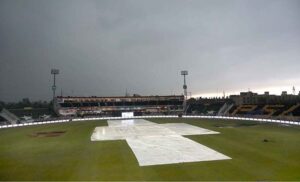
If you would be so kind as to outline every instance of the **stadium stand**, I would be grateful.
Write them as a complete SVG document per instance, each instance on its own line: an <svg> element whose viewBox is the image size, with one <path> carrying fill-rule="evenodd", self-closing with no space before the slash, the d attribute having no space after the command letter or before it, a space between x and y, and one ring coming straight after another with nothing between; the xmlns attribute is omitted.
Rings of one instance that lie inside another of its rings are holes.
<svg viewBox="0 0 300 182"><path fill-rule="evenodd" d="M20 118L21 117L26 116L30 116L34 119L39 119L41 116L46 115L52 115L54 114L53 111L52 111L48 108L23 108L21 109L9 109L9 111L15 115Z"/></svg>
<svg viewBox="0 0 300 182"><path fill-rule="evenodd" d="M298 108L299 108L300 104L299 103L297 104L292 106L288 109L284 111L280 114L282 116L291 114L292 112Z"/></svg>
<svg viewBox="0 0 300 182"><path fill-rule="evenodd" d="M17 124L17 123L20 119L15 115L4 108L3 108L0 113L0 116L10 123L13 124Z"/></svg>
<svg viewBox="0 0 300 182"><path fill-rule="evenodd" d="M297 116L300 117L300 106L298 106L298 107L291 112L291 113L293 116Z"/></svg>
<svg viewBox="0 0 300 182"><path fill-rule="evenodd" d="M86 116L90 115L111 116L121 116L121 112L133 112L136 116L140 115L163 114L178 114L183 112L183 105L184 97L183 95L159 96L145 96L133 95L135 96L115 97L57 97L54 102L54 108L57 114L61 116Z"/></svg>
<svg viewBox="0 0 300 182"><path fill-rule="evenodd" d="M237 115L245 114L249 114L249 112L254 111L257 107L257 105L241 105L239 106L233 111L232 115L234 115L239 114Z"/></svg>
<svg viewBox="0 0 300 182"><path fill-rule="evenodd" d="M200 98L196 100L195 100L191 103L187 111L188 114L192 114L209 115L218 115L219 112L219 110L226 106L223 105L229 100L216 98L210 99L204 99ZM230 106L230 101L229 104Z"/></svg>
<svg viewBox="0 0 300 182"><path fill-rule="evenodd" d="M284 107L284 105L265 105L263 108L263 114L268 116L272 116L274 113L278 112L279 109Z"/></svg>
<svg viewBox="0 0 300 182"><path fill-rule="evenodd" d="M224 116L228 115L229 112L234 105L235 104L229 103L225 103L220 109L217 114L219 116Z"/></svg>
<svg viewBox="0 0 300 182"><path fill-rule="evenodd" d="M188 114L213 115L221 116L244 117L248 117L285 120L300 121L300 95L294 95L288 94L284 92L280 95L270 95L268 91L263 94L259 94L251 92L241 92L240 95L232 95L227 98L202 98L196 99L192 102Z"/></svg>

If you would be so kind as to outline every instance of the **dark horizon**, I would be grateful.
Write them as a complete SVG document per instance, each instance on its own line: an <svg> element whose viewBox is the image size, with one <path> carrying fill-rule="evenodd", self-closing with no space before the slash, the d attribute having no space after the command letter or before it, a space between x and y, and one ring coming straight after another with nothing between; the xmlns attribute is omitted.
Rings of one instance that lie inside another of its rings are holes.
<svg viewBox="0 0 300 182"><path fill-rule="evenodd" d="M99 1L89 0L84 1L76 0L0 0L0 86L0 100L7 101L18 101L25 97L33 101L42 100L52 100L52 77L49 71L53 68L59 69L60 73L57 77L57 96L63 90L63 95L94 96L110 96L125 95L126 89L129 94L152 95L165 95L182 94L183 79L180 74L180 70L188 70L187 82L188 90L194 96L222 96L224 90L227 95L249 90L261 93L268 90L272 94L280 94L282 90L291 93L294 85L298 94L300 87L300 78L299 73L300 61L300 0L246 0L242 1L234 0L223 1L219 0L159 0L121 0Z"/></svg>

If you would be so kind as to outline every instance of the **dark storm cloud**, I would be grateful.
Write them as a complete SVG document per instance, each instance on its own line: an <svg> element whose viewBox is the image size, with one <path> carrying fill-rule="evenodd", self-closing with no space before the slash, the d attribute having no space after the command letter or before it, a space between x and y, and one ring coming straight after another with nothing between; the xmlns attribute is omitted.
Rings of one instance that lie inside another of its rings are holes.
<svg viewBox="0 0 300 182"><path fill-rule="evenodd" d="M58 77L58 93L62 87L65 94L91 96L124 95L126 89L131 93L137 93L147 95L182 93L182 79L178 72L183 69L189 70L190 74L188 78L189 90L194 94L205 94L223 90L233 92L248 88L259 89L275 88L279 89L294 85L300 89L299 69L300 65L300 1L284 0L217 1L183 0L134 0L85 1L62 0L0 0L0 86L0 100L17 100L27 96L34 100L51 98L51 81L50 69L54 67L60 69L61 73Z"/></svg>

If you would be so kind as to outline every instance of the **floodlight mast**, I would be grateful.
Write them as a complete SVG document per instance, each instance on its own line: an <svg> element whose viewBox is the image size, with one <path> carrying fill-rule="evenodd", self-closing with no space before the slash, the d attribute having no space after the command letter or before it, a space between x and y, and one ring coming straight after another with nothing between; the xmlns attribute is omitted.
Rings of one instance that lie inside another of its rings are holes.
<svg viewBox="0 0 300 182"><path fill-rule="evenodd" d="M54 103L56 88L56 75L60 74L59 73L59 70L57 69L51 69L51 73L53 76L53 84L52 88L53 94L53 103Z"/></svg>
<svg viewBox="0 0 300 182"><path fill-rule="evenodd" d="M184 101L183 106L184 112L186 115L186 107L187 103L186 105L187 99L187 90L186 79L186 75L188 75L188 71L187 70L183 70L182 72L181 70L181 75L183 75L184 79L184 83L183 87L184 91Z"/></svg>

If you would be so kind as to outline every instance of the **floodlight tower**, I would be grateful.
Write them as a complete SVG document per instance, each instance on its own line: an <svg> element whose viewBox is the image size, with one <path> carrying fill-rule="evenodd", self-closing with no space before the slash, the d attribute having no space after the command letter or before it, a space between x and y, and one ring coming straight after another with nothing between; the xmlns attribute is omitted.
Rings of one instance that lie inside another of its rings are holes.
<svg viewBox="0 0 300 182"><path fill-rule="evenodd" d="M293 85L292 92L293 90L293 95L297 94L296 93L295 85L294 87Z"/></svg>
<svg viewBox="0 0 300 182"><path fill-rule="evenodd" d="M184 91L184 101L183 106L184 112L186 112L186 108L187 96L187 90L186 79L186 75L188 75L188 71L187 70L183 70L182 72L181 70L181 75L183 75L184 79L184 83L183 87Z"/></svg>
<svg viewBox="0 0 300 182"><path fill-rule="evenodd" d="M60 74L59 73L59 70L57 69L51 69L51 73L53 76L53 84L52 88L53 94L53 103L55 98L56 84L56 75Z"/></svg>

